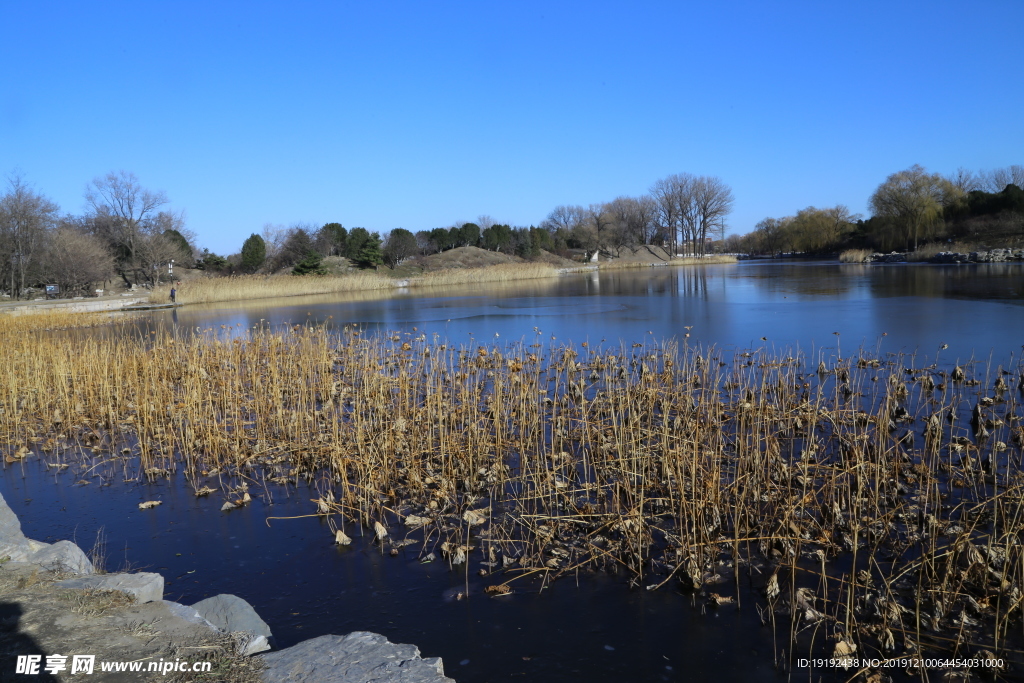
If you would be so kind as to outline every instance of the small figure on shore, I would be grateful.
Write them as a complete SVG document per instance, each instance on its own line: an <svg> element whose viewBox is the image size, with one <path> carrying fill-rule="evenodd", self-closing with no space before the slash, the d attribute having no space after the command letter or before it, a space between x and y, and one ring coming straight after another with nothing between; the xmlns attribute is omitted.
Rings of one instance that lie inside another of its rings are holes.
<svg viewBox="0 0 1024 683"><path fill-rule="evenodd" d="M170 301L173 305L176 301L176 288L172 287L170 290Z"/></svg>

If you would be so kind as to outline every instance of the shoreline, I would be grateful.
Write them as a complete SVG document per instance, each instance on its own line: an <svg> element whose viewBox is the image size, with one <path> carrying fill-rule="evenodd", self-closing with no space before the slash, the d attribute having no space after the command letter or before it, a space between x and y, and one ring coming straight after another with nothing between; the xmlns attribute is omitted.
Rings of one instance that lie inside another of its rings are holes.
<svg viewBox="0 0 1024 683"><path fill-rule="evenodd" d="M153 290L142 293L126 292L119 295L93 298L77 297L71 299L8 301L0 302L0 315L23 315L44 312L86 313L93 312L125 312L179 308L190 305L244 301L274 298L378 291L388 293L403 289L420 289L477 284L532 280L603 271L661 267L730 264L738 262L734 257L722 258L712 255L701 259L683 258L666 261L617 260L558 268L539 265L535 268L493 266L480 268L444 270L426 275L395 279L373 273L363 278L374 286L325 288L321 291L296 291L264 293L257 296L230 296L172 303L166 300L170 285L160 285ZM316 283L316 279L295 280L291 275L236 276L197 281L230 284L241 282L241 287L283 283L288 284ZM332 285L352 275L318 277L321 282L335 281ZM187 284L183 292L179 290L179 298L188 298Z"/></svg>
<svg viewBox="0 0 1024 683"><path fill-rule="evenodd" d="M392 643L382 635L359 630L343 636L323 635L280 650L272 649L272 630L246 601L229 593L213 596L189 606L164 599L164 576L155 572L105 573L74 542L63 540L50 545L24 537L19 520L0 493L0 608L6 626L0 634L0 647L8 656L0 664L0 679L10 674L35 675L38 681L77 680L77 674L92 674L97 681L126 681L157 677L170 681L209 680L208 673L230 683L320 683L326 681L375 681L381 683L455 683L445 675L441 658L422 658L416 645Z"/></svg>

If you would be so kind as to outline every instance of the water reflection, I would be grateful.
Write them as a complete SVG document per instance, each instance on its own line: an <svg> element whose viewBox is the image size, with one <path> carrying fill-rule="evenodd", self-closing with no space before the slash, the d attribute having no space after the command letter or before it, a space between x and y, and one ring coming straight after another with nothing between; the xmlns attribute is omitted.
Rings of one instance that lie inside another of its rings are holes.
<svg viewBox="0 0 1024 683"><path fill-rule="evenodd" d="M868 266L876 271L871 281L872 293L875 297L906 296L984 300L997 300L1020 304L1024 301L1024 266L1014 263L992 263L994 264L954 265Z"/></svg>
<svg viewBox="0 0 1024 683"><path fill-rule="evenodd" d="M940 344L949 343L959 357L1013 352L1024 338L1022 264L991 264L938 266L909 264L877 265L825 263L747 262L733 265L615 270L520 282L273 299L182 308L173 312L154 312L143 319L149 324L175 324L181 330L230 328L237 335L257 325L284 326L311 322L423 333L466 344L495 339L532 341L542 334L544 340L630 342L651 338L729 347L767 346L833 349L838 331L844 347L851 350L860 345L931 354Z"/></svg>
<svg viewBox="0 0 1024 683"><path fill-rule="evenodd" d="M525 592L504 600L445 601L442 597L450 587L470 585L476 576L450 571L445 563L422 565L411 559L385 556L363 536L350 548L334 547L322 520L302 517L316 493L305 485L227 515L218 513L220 500L195 497L180 481L162 480L131 486L117 480L97 491L67 485L70 474L24 476L24 469L7 468L2 484L30 536L92 539L103 524L127 559L145 562L168 577L168 597L188 603L221 592L241 593L270 622L283 646L322 633L368 629L384 633L397 642L415 642L429 655L444 654L450 673L459 680L761 680L772 678L770 632L760 627L755 611L700 613L688 597L669 590L628 592L613 579L588 576L581 589L567 580L538 595ZM1024 316L1020 315L1022 265L1006 264L967 266L877 266L799 263L749 264L695 268L657 268L585 274L556 279L444 289L356 293L197 306L139 316L142 324L174 326L183 333L213 328L219 334L243 334L256 325L287 326L308 321L432 334L462 343L520 339L627 342L653 338L733 347L792 347L848 355L860 344L886 351L909 349L931 358L945 343L944 361L994 354L997 364L1024 343ZM159 497L166 504L146 514L137 510L138 502ZM74 334L111 334L108 328ZM296 518L266 522L268 516Z"/></svg>

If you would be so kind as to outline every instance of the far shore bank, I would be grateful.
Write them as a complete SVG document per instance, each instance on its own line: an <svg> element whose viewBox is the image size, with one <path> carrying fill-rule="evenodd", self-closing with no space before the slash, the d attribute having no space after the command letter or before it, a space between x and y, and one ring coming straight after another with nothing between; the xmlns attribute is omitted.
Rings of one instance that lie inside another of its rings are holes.
<svg viewBox="0 0 1024 683"><path fill-rule="evenodd" d="M544 263L500 264L475 268L445 269L403 278L377 272L358 272L339 275L297 277L289 274L228 276L189 279L176 286L176 300L179 305L228 302L282 297L374 291L387 292L402 288L413 289L445 287L479 283L498 283L557 277L565 275L610 270L737 263L736 257L731 255L709 255L701 258L676 258L672 260L624 258L559 267ZM23 314L47 312L77 313L126 311L169 307L171 283L164 283L151 290L128 291L118 294L92 298L13 300L0 302L0 314Z"/></svg>
<svg viewBox="0 0 1024 683"><path fill-rule="evenodd" d="M620 260L594 263L582 263L575 266L558 267L542 263L504 264L475 268L441 270L407 278L396 278L374 272L364 272L335 276L311 277L297 277L290 275L248 275L198 280L183 286L176 292L178 300L184 303L211 303L318 294L327 294L377 290L388 291L396 288L421 289L484 283L497 283L552 278L564 275L614 269L671 266L707 265L737 262L735 257L710 256L703 258L675 259L671 261ZM153 304L169 303L170 285L163 285L153 290L149 300Z"/></svg>

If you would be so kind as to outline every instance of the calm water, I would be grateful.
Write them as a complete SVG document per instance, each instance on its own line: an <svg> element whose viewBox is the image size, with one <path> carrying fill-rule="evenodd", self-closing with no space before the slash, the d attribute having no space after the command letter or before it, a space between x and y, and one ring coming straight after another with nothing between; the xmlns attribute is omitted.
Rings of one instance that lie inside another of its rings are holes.
<svg viewBox="0 0 1024 683"><path fill-rule="evenodd" d="M902 265L860 265L831 263L743 262L739 264L696 268L655 268L573 276L500 286L482 285L442 296L416 290L369 298L310 297L273 299L241 305L209 305L151 317L187 329L222 325L248 327L267 321L275 325L317 320L374 328L435 333L454 342L510 341L544 339L614 343L689 337L688 342L729 348L768 347L834 352L839 331L840 352L866 347L933 355L941 344L950 344L942 355L948 360L1007 356L1024 344L1024 264L984 264L969 266Z"/></svg>
<svg viewBox="0 0 1024 683"><path fill-rule="evenodd" d="M374 630L397 642L417 643L425 656L443 656L448 674L460 681L579 681L786 680L773 669L771 628L762 627L750 600L738 614L734 608L710 609L668 586L656 592L628 589L622 577L581 574L578 582L564 579L543 590L524 583L518 593L498 600L483 596L476 565L450 572L446 563L418 564L415 546L399 557L384 556L361 537L349 548L339 549L321 519L278 519L311 513L314 492L273 487L246 509L221 514L218 496L197 500L180 480L136 485L117 482L71 486L82 475L46 473L35 461L3 470L3 491L30 537L51 541L71 537L88 550L101 526L105 528L109 568L151 569L165 574L168 598L188 603L225 591L247 598L271 626L280 647L326 633ZM733 349L760 346L802 350L808 354L847 355L861 345L934 357L942 343L941 362L978 358L1015 366L1024 342L1024 267L1017 265L934 266L750 263L694 269L649 269L570 277L501 287L477 287L449 296L401 292L382 298L311 297L226 306L189 307L149 319L184 329L294 324L309 319L364 327L433 333L458 343L549 339L614 343L669 339ZM138 511L139 501L162 499L165 504L153 510ZM469 599L455 600L452 593L469 590Z"/></svg>

